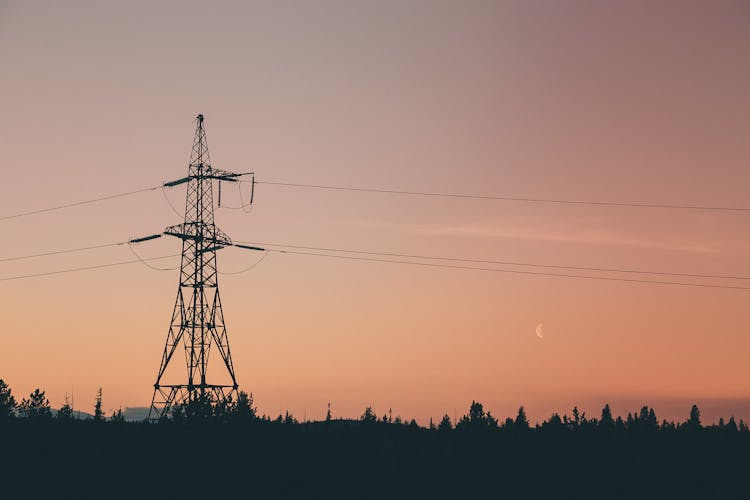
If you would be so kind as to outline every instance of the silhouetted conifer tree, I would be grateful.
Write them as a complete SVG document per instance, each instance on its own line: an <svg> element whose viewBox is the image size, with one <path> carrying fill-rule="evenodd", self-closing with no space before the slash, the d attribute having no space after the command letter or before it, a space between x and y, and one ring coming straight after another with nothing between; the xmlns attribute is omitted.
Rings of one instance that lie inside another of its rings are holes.
<svg viewBox="0 0 750 500"><path fill-rule="evenodd" d="M639 415L634 420L634 430L637 430L647 432L653 432L657 431L659 427L657 418L653 409L651 409L647 406L643 406L640 411Z"/></svg>
<svg viewBox="0 0 750 500"><path fill-rule="evenodd" d="M686 423L686 428L691 431L695 431L701 429L702 427L700 419L700 412L697 405L693 405L690 411L689 417Z"/></svg>
<svg viewBox="0 0 750 500"><path fill-rule="evenodd" d="M486 421L485 413L483 409L483 406L480 402L472 401L469 412L469 422L472 426L476 427L480 427L485 425Z"/></svg>
<svg viewBox="0 0 750 500"><path fill-rule="evenodd" d="M498 420L492 416L491 412L488 411L486 416L487 424L486 424L488 428L493 429L497 429L498 427Z"/></svg>
<svg viewBox="0 0 750 500"><path fill-rule="evenodd" d="M633 415L629 412L628 413L627 418L625 423L627 430L631 430L635 429L636 421Z"/></svg>
<svg viewBox="0 0 750 500"><path fill-rule="evenodd" d="M104 413L102 409L102 388L100 387L97 392L96 397L94 411L94 421L99 422L104 421Z"/></svg>
<svg viewBox="0 0 750 500"><path fill-rule="evenodd" d="M59 420L71 420L73 416L73 410L68 400L67 396L66 396L64 405L58 410L56 417Z"/></svg>
<svg viewBox="0 0 750 500"><path fill-rule="evenodd" d="M615 427L615 422L612 415L610 407L608 404L605 404L604 408L602 409L601 418L598 424L598 428L604 431L610 432L614 431Z"/></svg>
<svg viewBox="0 0 750 500"><path fill-rule="evenodd" d="M672 432L676 430L677 428L676 424L673 422L668 422L666 419L662 421L661 427L661 431L664 432Z"/></svg>
<svg viewBox="0 0 750 500"><path fill-rule="evenodd" d="M110 421L114 423L124 423L125 419L123 414L121 408L116 411L112 411L112 416L110 417Z"/></svg>
<svg viewBox="0 0 750 500"><path fill-rule="evenodd" d="M513 424L513 428L518 431L526 431L529 429L529 425L524 407L520 406L516 418Z"/></svg>
<svg viewBox="0 0 750 500"><path fill-rule="evenodd" d="M570 422L570 425L573 430L577 430L583 426L586 423L585 414L584 412L582 415L576 405L572 411L573 418Z"/></svg>
<svg viewBox="0 0 750 500"><path fill-rule="evenodd" d="M228 422L236 413L236 404L230 395L228 398L216 402L212 404L209 399L207 407L208 413L208 418L216 422Z"/></svg>
<svg viewBox="0 0 750 500"><path fill-rule="evenodd" d="M557 432L565 430L565 425L559 414L553 412L553 415L546 421L542 423L541 428L545 430L548 430Z"/></svg>
<svg viewBox="0 0 750 500"><path fill-rule="evenodd" d="M173 422L178 423L184 423L186 420L185 410L185 406L181 404L172 407L171 412L171 418Z"/></svg>
<svg viewBox="0 0 750 500"><path fill-rule="evenodd" d="M233 418L242 422L249 422L257 419L256 409L253 405L254 401L252 393L249 394L240 390L236 404L234 406L232 414ZM330 420L330 404L329 407L329 414L326 420Z"/></svg>
<svg viewBox="0 0 750 500"><path fill-rule="evenodd" d="M359 419L363 422L369 423L373 423L377 422L377 417L372 407L368 406L365 410L363 414Z"/></svg>
<svg viewBox="0 0 750 500"><path fill-rule="evenodd" d="M0 380L0 420L11 418L15 415L16 406L16 402L11 389L1 378Z"/></svg>
<svg viewBox="0 0 750 500"><path fill-rule="evenodd" d="M738 428L734 418L734 416L731 416L729 420L726 427L727 432L736 433L738 430Z"/></svg>
<svg viewBox="0 0 750 500"><path fill-rule="evenodd" d="M442 431L447 431L452 429L452 426L450 418L446 413L442 418L438 426L438 429Z"/></svg>
<svg viewBox="0 0 750 500"><path fill-rule="evenodd" d="M625 431L626 429L626 425L621 416L618 416L615 421L615 431L619 433Z"/></svg>
<svg viewBox="0 0 750 500"><path fill-rule="evenodd" d="M211 403L210 396L206 394L202 395L199 395L195 398L181 404L181 412L176 415L173 410L173 421L182 421L194 423L210 421L209 420L216 415L216 413ZM222 415L223 411L220 409L218 413Z"/></svg>
<svg viewBox="0 0 750 500"><path fill-rule="evenodd" d="M19 406L19 411L22 417L32 420L48 419L52 417L50 405L48 400L45 395L45 392L38 389L35 389L33 393L30 394L29 399L24 398Z"/></svg>
<svg viewBox="0 0 750 500"><path fill-rule="evenodd" d="M649 411L647 417L647 429L650 431L658 431L659 427L658 421L657 417L653 408L649 408Z"/></svg>

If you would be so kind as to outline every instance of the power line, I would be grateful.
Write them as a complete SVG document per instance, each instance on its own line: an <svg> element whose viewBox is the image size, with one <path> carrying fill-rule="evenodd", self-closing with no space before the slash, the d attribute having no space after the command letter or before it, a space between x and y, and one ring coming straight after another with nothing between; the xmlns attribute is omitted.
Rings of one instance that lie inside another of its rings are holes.
<svg viewBox="0 0 750 500"><path fill-rule="evenodd" d="M83 247L69 249L59 250L27 255L3 258L0 258L0 262L14 261L46 256L70 253L95 249L117 246L124 244L128 242L120 242L116 243L112 243Z"/></svg>
<svg viewBox="0 0 750 500"><path fill-rule="evenodd" d="M41 209L25 212L0 217L0 221L32 215L59 210L98 202L132 195L161 188L163 186L159 185L160 186L155 186L127 192L77 202Z"/></svg>
<svg viewBox="0 0 750 500"><path fill-rule="evenodd" d="M158 238L162 234L157 234L155 235L151 235L144 238L136 238L126 241L103 244L82 247L51 251L33 254L2 258L0 258L0 262L14 261L46 256L57 255L104 248L124 245L125 244L131 244Z"/></svg>
<svg viewBox="0 0 750 500"><path fill-rule="evenodd" d="M434 264L388 259L377 259L339 255L292 251L287 249L307 250L345 253L362 255L470 263L506 265L583 271L625 273L711 279L750 280L748 276L699 274L614 268L560 265L500 260L479 259L385 252L346 249L329 247L321 247L272 243L239 241L235 243L241 243L277 247L285 250L273 249L266 250L261 258L246 269L234 272L221 272L221 274L230 275L241 274L252 269L261 263L270 252L287 253L354 260L418 265L434 267L488 271L588 279L603 279L615 281L709 287L714 288L749 289L750 287L688 283L654 280L638 280L622 278L533 272L514 270L442 264ZM143 258L134 251L131 244L144 240L153 239L160 235L152 235L144 239L140 239L32 254L5 258L0 259L0 262L10 261L118 246L127 244L138 260L42 273L5 278L0 278L3 281L108 267L140 262L152 269L161 271L172 270L177 268L161 268L149 265L147 261L163 259L169 257Z"/></svg>
<svg viewBox="0 0 750 500"><path fill-rule="evenodd" d="M92 266L83 267L38 273L0 278L0 281L7 281L16 280L54 275L74 272L88 270L92 270L113 267L142 262L143 260L148 261L159 260L179 256L179 254L171 254L173 255L168 255L143 259L117 262Z"/></svg>
<svg viewBox="0 0 750 500"><path fill-rule="evenodd" d="M435 268L443 268L515 274L582 279L650 284L668 285L709 288L743 290L750 290L750 287L741 286L667 281L611 277L605 276L597 276L570 274L552 273L542 272L478 267L420 262L386 259L378 259L370 257L363 257L327 254L289 250L269 250L275 252L302 255L362 261L411 265Z"/></svg>
<svg viewBox="0 0 750 500"><path fill-rule="evenodd" d="M248 268L238 272L222 274L240 274L249 270L260 264L268 253L272 252L358 261L410 265L433 268L440 268L527 275L622 282L708 288L742 290L750 290L750 287L742 286L701 283L691 283L671 281L636 279L605 276L598 276L503 269L434 263L352 256L290 250L268 249L261 258ZM145 261L154 261L179 256L179 254L174 254L148 258L142 258L136 254L137 260L125 261L68 269L0 278L0 282L47 276L89 270L94 270L131 264L140 262L148 265ZM461 259L461 261L474 262L481 262L477 260ZM684 276L709 277L708 275L686 275ZM383 255L400 255L398 254L379 254ZM298 247L286 246L289 248L300 248ZM367 254L380 255L371 252ZM488 262L500 262L498 261L484 261ZM156 268L161 271L166 269ZM422 258L427 256L414 257Z"/></svg>
<svg viewBox="0 0 750 500"><path fill-rule="evenodd" d="M609 268L546 264L514 261L494 260L433 256L410 254L343 249L337 248L308 246L258 242L238 242L243 243L275 247L334 252L390 257L398 257L431 260L487 264L510 265L516 266L574 270L581 271L610 272L636 274L715 279L750 280L750 276L718 275L641 270L617 268Z"/></svg>
<svg viewBox="0 0 750 500"><path fill-rule="evenodd" d="M256 184L263 184L287 187L347 191L432 197L440 197L470 199L538 203L601 206L666 209L737 212L750 212L750 207L737 207L643 203L619 202L606 202L583 200L540 198L521 197L498 195L483 195L454 193L413 191L377 188L325 185L264 181L255 181ZM175 183L165 183L160 185L122 193L35 210L8 215L0 217L1 221L33 215L99 202L172 186ZM167 198L169 205L175 213L179 213ZM246 208L243 202L240 207L225 207L228 208ZM248 181L238 181L243 183Z"/></svg>
<svg viewBox="0 0 750 500"><path fill-rule="evenodd" d="M500 195L484 195L438 192L427 192L377 188L346 186L322 185L282 182L254 181L258 184L272 185L286 187L345 191L432 197L454 198L536 203L601 206L640 208L667 209L710 211L743 212L750 212L750 207L732 207L696 205L660 204L653 203L609 202L585 200L540 198L523 197Z"/></svg>

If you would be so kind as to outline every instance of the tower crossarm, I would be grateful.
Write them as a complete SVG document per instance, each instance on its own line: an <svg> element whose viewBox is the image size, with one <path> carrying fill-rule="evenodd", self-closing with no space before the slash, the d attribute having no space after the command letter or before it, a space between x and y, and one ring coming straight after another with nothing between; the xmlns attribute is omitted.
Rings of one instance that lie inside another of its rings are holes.
<svg viewBox="0 0 750 500"><path fill-rule="evenodd" d="M211 179L230 182L237 182L240 177L254 174L251 172L239 173L235 173L213 168L205 165L205 169L201 169L198 173L181 178L176 180L163 183L163 187L174 187L194 179Z"/></svg>
<svg viewBox="0 0 750 500"><path fill-rule="evenodd" d="M202 172L203 179L204 178L221 180L222 181L237 182L238 178L245 175L249 175L252 173L235 173L210 167L209 167Z"/></svg>
<svg viewBox="0 0 750 500"><path fill-rule="evenodd" d="M196 222L187 222L168 227L164 230L163 234L176 237L183 240L190 240L218 247L232 246L233 244L229 236L214 225Z"/></svg>

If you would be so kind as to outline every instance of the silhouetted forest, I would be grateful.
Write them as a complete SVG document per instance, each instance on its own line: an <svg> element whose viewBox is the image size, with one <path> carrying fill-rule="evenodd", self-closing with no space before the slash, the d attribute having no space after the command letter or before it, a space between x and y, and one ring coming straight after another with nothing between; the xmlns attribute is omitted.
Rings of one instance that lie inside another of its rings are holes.
<svg viewBox="0 0 750 500"><path fill-rule="evenodd" d="M701 423L699 407L693 405L683 422L659 421L653 409L646 406L624 417L613 416L608 405L594 418L573 408L570 416L554 414L542 423L530 424L522 406L515 417L498 420L478 402L472 402L466 414L454 422L446 415L425 427L389 414L379 416L368 406L359 419L335 419L329 410L324 421L300 422L290 413L272 419L257 413L252 396L242 392L237 400L216 406L200 400L174 408L170 419L159 424L126 421L120 409L105 416L100 389L91 415L78 419L69 403L54 412L44 392L38 389L18 402L9 387L0 379L0 477L6 478L0 496L19 485L28 499L48 495L64 498L199 498L467 498L472 497L511 498L750 498L750 433L746 424L731 417L712 426Z"/></svg>

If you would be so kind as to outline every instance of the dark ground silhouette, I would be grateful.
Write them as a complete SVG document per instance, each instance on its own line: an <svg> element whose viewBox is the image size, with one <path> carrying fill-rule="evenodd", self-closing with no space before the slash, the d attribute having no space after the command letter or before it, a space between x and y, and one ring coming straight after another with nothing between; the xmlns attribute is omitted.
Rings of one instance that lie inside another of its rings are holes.
<svg viewBox="0 0 750 500"><path fill-rule="evenodd" d="M290 414L273 420L255 415L251 396L243 394L238 402L217 407L198 402L176 410L172 420L159 424L125 422L121 413L82 420L74 418L65 405L53 416L42 390L16 403L7 386L0 381L0 498L95 498L415 498L750 498L750 433L744 423L731 419L712 426L702 426L698 407L692 407L684 423L659 422L653 410L648 407L622 418L612 416L608 406L595 419L573 410L571 417L554 415L537 426L529 425L522 407L516 416L500 422L473 401L467 414L454 425L447 416L428 428L377 415L368 407L359 420L331 419L300 423Z"/></svg>

